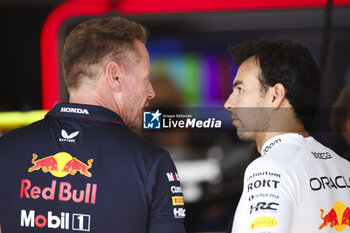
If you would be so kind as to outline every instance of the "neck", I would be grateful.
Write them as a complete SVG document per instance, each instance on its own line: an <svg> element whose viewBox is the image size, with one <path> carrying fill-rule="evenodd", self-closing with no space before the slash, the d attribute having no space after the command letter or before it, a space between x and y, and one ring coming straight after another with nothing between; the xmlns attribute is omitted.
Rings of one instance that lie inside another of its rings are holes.
<svg viewBox="0 0 350 233"><path fill-rule="evenodd" d="M105 92L101 92L96 90L83 90L79 89L81 90L71 91L70 93L70 97L69 102L72 103L87 104L91 105L100 106L111 110L119 115L120 115L120 111L118 105L116 104L112 94L109 94Z"/></svg>
<svg viewBox="0 0 350 233"><path fill-rule="evenodd" d="M274 111L269 117L269 123L266 127L264 132L258 133L256 140L257 148L260 153L265 142L272 138L276 136L290 133L294 133L302 135L304 137L308 137L309 135L307 131L306 131L304 127L296 117L293 109L286 99L284 103L285 106L278 109L278 111Z"/></svg>

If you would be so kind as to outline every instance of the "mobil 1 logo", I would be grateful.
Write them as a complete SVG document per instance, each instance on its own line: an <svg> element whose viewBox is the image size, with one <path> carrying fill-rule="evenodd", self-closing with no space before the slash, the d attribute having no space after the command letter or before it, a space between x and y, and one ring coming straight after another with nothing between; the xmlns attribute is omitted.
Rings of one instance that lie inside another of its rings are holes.
<svg viewBox="0 0 350 233"><path fill-rule="evenodd" d="M49 211L46 213L39 213L35 210L31 210L27 211L22 209L20 215L21 216L20 221L20 226L29 228L54 229L61 229L77 231L84 231L89 232L90 228L91 216L86 214L74 213L72 214L67 212L55 213L53 211Z"/></svg>

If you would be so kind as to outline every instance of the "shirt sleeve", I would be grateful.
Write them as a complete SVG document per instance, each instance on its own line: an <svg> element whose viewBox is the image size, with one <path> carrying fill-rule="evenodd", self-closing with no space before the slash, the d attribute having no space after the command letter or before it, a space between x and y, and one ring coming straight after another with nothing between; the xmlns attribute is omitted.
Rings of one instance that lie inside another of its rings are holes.
<svg viewBox="0 0 350 233"><path fill-rule="evenodd" d="M147 195L151 208L149 214L150 215L149 220L148 233L185 233L184 224L185 213L184 200L180 180L175 166L167 151L153 166L149 174L147 188Z"/></svg>
<svg viewBox="0 0 350 233"><path fill-rule="evenodd" d="M290 233L292 228L293 214L296 204L295 179L277 164L273 161L266 158L259 158L252 163L247 169L245 173L243 192L235 214L232 233L261 233L265 232L274 233Z"/></svg>

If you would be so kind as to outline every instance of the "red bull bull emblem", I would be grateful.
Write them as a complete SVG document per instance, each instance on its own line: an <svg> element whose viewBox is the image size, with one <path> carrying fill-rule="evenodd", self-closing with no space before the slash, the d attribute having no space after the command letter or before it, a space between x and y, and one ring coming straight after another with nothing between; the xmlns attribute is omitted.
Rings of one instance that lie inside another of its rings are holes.
<svg viewBox="0 0 350 233"><path fill-rule="evenodd" d="M329 225L331 229L332 228L333 228L339 232L344 230L347 226L350 226L350 208L345 205L344 203L340 202L336 202L331 210L324 216L324 210L320 208L321 214L321 218L323 222L319 227L318 229L321 230Z"/></svg>
<svg viewBox="0 0 350 233"><path fill-rule="evenodd" d="M71 156L69 153L64 152L60 152L52 156L48 156L41 159L37 159L39 155L33 154L32 162L34 165L28 169L28 173L42 169L42 171L46 173L49 172L56 177L64 177L69 174L74 175L78 172L82 175L87 177L91 177L93 175L88 171L92 166L93 159L89 159L86 164L82 162L76 158Z"/></svg>

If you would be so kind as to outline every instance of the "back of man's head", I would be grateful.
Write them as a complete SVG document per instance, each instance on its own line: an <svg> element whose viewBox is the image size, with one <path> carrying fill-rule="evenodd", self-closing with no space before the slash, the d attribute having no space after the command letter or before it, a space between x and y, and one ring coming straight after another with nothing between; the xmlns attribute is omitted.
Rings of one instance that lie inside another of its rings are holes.
<svg viewBox="0 0 350 233"><path fill-rule="evenodd" d="M246 60L251 57L255 57L257 62L261 69L261 72L258 78L261 86L261 93L266 92L268 87L272 87L279 82L286 88L286 97L292 106L297 118L304 126L306 130L310 130L320 99L320 93L321 77L316 64L311 54L307 48L299 44L284 40L273 41L264 40L250 43L244 43L231 49L234 58L234 62L238 67Z"/></svg>
<svg viewBox="0 0 350 233"><path fill-rule="evenodd" d="M114 61L125 66L126 66L135 61L131 61L130 56L137 60L137 52L133 45L133 41L136 39L144 43L147 41L147 33L145 28L139 24L121 17L109 17L89 20L80 24L72 30L66 39L63 54L63 68L65 81L68 89L77 89L84 78L93 79L98 75L100 66L109 61Z"/></svg>

